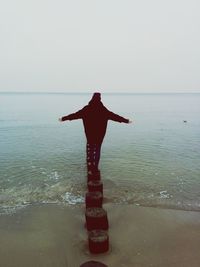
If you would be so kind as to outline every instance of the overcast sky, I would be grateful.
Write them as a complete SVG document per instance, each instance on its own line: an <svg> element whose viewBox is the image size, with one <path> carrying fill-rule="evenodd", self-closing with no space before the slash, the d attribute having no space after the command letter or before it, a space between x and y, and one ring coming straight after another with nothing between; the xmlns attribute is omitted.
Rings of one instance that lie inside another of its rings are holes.
<svg viewBox="0 0 200 267"><path fill-rule="evenodd" d="M89 92L93 91L110 92L200 92L200 0L83 0L0 0L0 91L57 92Z"/></svg>

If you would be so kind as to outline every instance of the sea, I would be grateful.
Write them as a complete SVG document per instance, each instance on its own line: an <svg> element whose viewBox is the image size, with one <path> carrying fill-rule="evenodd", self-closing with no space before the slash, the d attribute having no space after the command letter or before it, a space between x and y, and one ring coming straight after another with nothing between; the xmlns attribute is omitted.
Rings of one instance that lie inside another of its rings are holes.
<svg viewBox="0 0 200 267"><path fill-rule="evenodd" d="M100 165L101 177L104 188L104 201L108 203L123 204L184 210L200 211L200 94L196 93L142 94L104 93L101 100L110 111L132 120L132 124L127 124L109 121L106 135L102 147ZM52 203L71 205L79 205L84 203L87 177L86 160L86 142L82 120L59 122L57 118L77 111L88 103L92 95L91 93L0 93L0 214L10 214L29 205Z"/></svg>

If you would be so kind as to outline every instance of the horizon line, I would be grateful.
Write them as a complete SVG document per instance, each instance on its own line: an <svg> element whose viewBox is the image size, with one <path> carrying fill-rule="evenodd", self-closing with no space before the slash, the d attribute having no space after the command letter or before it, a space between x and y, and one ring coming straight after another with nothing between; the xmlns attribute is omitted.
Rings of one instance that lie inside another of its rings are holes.
<svg viewBox="0 0 200 267"><path fill-rule="evenodd" d="M16 93L23 94L92 94L95 92L80 92L78 91L74 92L58 91L60 92L50 91L41 91L43 92L35 91L29 91L31 92L23 91L0 91L0 94L18 94ZM97 90L97 92L100 92L102 94L200 94L200 92L170 92L154 92L156 91L148 92L114 92L102 92Z"/></svg>

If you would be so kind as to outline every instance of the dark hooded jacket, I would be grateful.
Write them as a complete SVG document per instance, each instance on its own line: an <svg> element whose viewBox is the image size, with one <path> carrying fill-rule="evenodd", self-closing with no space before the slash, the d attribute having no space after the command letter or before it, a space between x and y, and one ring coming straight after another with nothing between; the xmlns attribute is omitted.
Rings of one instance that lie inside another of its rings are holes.
<svg viewBox="0 0 200 267"><path fill-rule="evenodd" d="M108 120L111 120L122 123L121 122L127 123L130 121L110 111L105 107L101 101L90 101L88 105L84 107L80 110L67 116L62 117L62 121L69 120L81 119L83 120L84 128L87 140L88 143L95 144L101 144L104 138L106 132L107 124Z"/></svg>

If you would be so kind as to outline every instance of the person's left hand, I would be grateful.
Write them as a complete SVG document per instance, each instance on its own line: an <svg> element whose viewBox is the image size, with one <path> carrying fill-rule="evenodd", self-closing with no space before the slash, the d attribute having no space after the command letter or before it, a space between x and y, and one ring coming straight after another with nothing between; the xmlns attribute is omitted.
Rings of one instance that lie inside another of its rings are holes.
<svg viewBox="0 0 200 267"><path fill-rule="evenodd" d="M61 116L58 120L61 122L62 122L62 118Z"/></svg>

